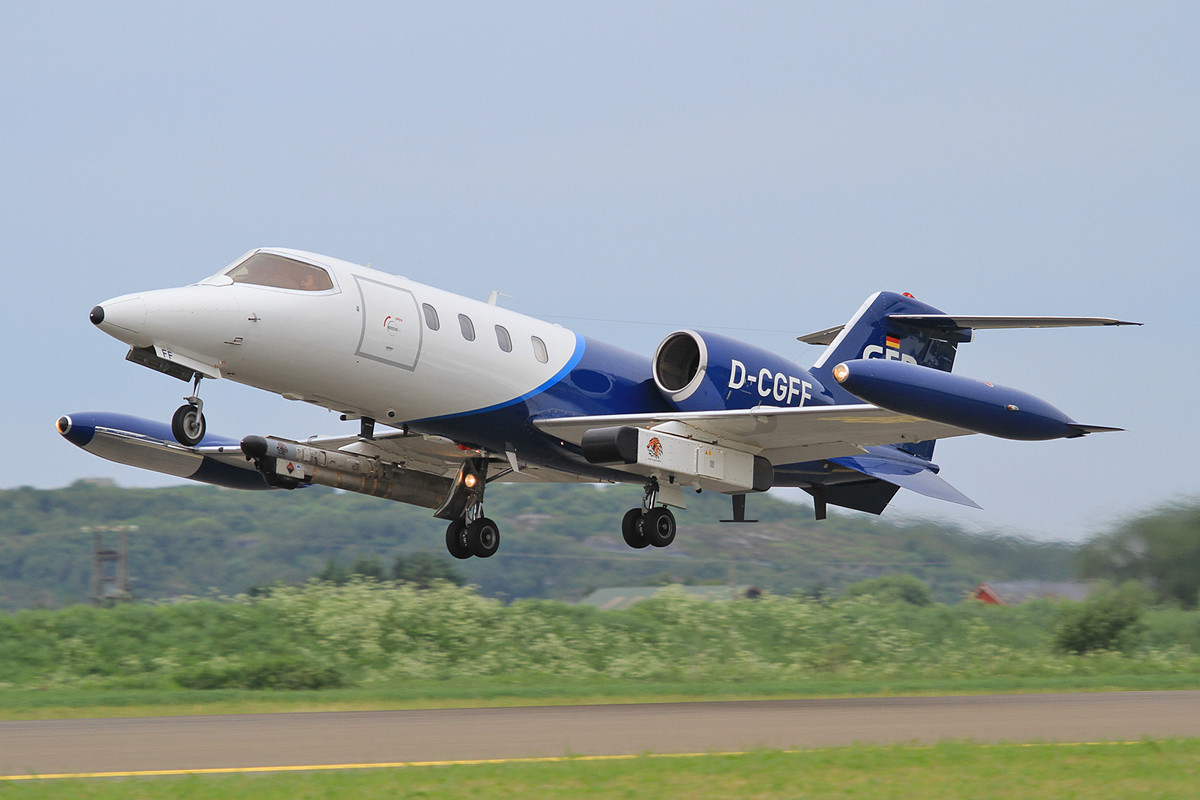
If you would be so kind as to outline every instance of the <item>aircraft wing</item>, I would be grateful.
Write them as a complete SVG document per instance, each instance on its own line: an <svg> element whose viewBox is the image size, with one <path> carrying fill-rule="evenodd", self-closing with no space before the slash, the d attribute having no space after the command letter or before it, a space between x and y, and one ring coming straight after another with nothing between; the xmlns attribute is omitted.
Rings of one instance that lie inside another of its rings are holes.
<svg viewBox="0 0 1200 800"><path fill-rule="evenodd" d="M237 440L211 435L206 437L201 447L187 447L175 441L169 424L112 412L87 412L61 416L56 424L56 430L68 441L93 454L111 461L201 482L241 489L265 489L270 488L241 451Z"/></svg>
<svg viewBox="0 0 1200 800"><path fill-rule="evenodd" d="M577 445L581 444L584 434L591 429L624 426L643 428L702 439L710 437L712 442L762 456L775 465L780 465L863 454L869 446L923 441L972 434L970 430L886 410L870 404L789 408L770 407L706 412L676 412L555 418L535 420L534 425L540 430Z"/></svg>
<svg viewBox="0 0 1200 800"><path fill-rule="evenodd" d="M378 458L403 468L451 478L455 476L465 457L476 455L475 451L464 451L454 442L444 437L407 433L397 430L378 433L371 439L364 439L359 436L316 437L306 440L302 444L368 457ZM502 458L492 457L493 466L489 471L489 481L518 483L523 482L593 482L590 478L521 462L513 469L513 462Z"/></svg>

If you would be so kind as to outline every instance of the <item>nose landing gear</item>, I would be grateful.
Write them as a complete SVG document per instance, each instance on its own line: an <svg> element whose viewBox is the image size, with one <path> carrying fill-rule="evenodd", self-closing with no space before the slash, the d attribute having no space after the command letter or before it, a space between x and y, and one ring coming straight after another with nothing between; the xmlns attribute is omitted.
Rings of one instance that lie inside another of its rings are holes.
<svg viewBox="0 0 1200 800"><path fill-rule="evenodd" d="M201 376L196 374L193 384L193 394L185 399L186 404L178 408L173 415L171 426L173 435L179 443L189 447L194 447L203 439L206 431L206 424L203 412L203 401L199 398L198 393Z"/></svg>

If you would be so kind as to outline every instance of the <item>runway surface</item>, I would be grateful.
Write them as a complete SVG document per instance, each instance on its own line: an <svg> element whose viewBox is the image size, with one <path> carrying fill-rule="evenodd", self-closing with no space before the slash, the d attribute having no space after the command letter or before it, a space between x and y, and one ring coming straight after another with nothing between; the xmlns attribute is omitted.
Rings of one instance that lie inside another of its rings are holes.
<svg viewBox="0 0 1200 800"><path fill-rule="evenodd" d="M0 776L184 770L230 770L532 758L571 755L667 754L824 747L862 743L933 743L946 740L989 742L1090 742L1200 736L1200 691L952 697L804 700L356 712L273 714L0 722Z"/></svg>

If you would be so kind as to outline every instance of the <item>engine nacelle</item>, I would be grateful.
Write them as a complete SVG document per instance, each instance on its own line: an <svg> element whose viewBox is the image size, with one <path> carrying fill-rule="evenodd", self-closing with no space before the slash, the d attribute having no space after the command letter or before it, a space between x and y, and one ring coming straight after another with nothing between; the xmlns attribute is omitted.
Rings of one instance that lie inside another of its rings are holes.
<svg viewBox="0 0 1200 800"><path fill-rule="evenodd" d="M659 391L679 411L704 411L751 408L756 406L799 407L818 396L827 395L825 388L807 371L788 359L752 345L713 333L679 330L666 337L658 347L653 362L653 377Z"/></svg>

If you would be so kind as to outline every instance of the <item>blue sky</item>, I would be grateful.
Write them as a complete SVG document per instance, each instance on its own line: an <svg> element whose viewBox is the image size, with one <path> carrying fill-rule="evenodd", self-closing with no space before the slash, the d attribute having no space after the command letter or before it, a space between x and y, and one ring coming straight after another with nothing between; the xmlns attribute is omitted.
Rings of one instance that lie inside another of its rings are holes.
<svg viewBox="0 0 1200 800"><path fill-rule="evenodd" d="M809 364L819 354L793 337L845 321L875 289L906 291L950 313L1105 315L1146 322L1145 328L983 332L961 350L955 370L1044 396L1081 422L1127 427L1129 432L1031 445L970 436L938 445L942 475L985 508L964 510L902 492L888 516L946 518L974 528L1078 540L1152 507L1197 496L1196 351L1191 336L1200 262L1200 6L1190 3L185 3L8 3L0 17L0 206L7 283L0 486L64 486L81 477L112 476L122 485L162 485L163 477L101 461L59 440L51 424L64 411L113 410L166 419L186 392L185 384L123 361L124 348L87 323L91 305L120 293L194 282L258 245L287 246L327 253L480 298L500 289L508 306L648 354L677 325L719 330ZM224 381L203 387L210 430L231 435L336 433L348 428L334 416Z"/></svg>

